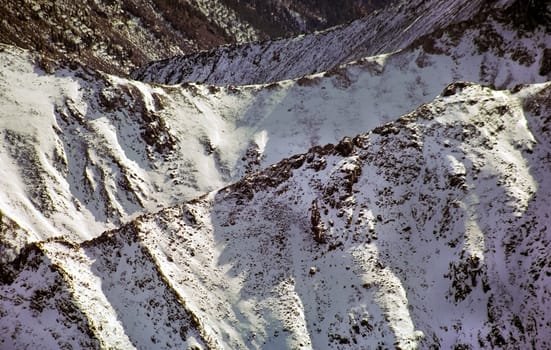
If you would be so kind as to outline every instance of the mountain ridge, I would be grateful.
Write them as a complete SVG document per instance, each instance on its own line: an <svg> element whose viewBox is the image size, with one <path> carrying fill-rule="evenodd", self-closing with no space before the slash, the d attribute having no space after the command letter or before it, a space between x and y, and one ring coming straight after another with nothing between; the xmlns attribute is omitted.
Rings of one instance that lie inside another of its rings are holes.
<svg viewBox="0 0 551 350"><path fill-rule="evenodd" d="M336 66L365 57L394 52L406 47L419 37L469 19L476 15L480 18L512 5L514 1L502 1L489 3L485 1L456 1L452 3L436 0L430 0L420 5L407 2L402 2L376 12L344 26L334 28L321 32L303 35L292 40L286 39L218 48L207 51L152 62L132 73L132 78L143 81L170 84L185 82L202 82L217 85L237 85L275 82L280 80L298 78L318 72L326 71Z"/></svg>
<svg viewBox="0 0 551 350"><path fill-rule="evenodd" d="M513 88L516 84L548 81L550 73L540 74L545 66L545 44L551 40L548 34L539 29L522 34L510 26L489 20L483 27L485 32L494 33L493 45L479 39L481 29L476 26L459 28L450 34L441 32L399 52L361 59L326 72L271 84L221 87L190 83L172 86L140 83L77 66L65 66L36 57L18 49L5 47L2 54L5 68L1 81L6 88L15 85L19 88L4 91L5 107L3 113L3 161L15 167L4 169L5 179L17 179L21 173L23 181L4 181L4 198L0 208L21 229L2 232L6 247L19 246L28 240L44 239L61 231L73 240L76 232L85 240L144 211L151 211L226 185L249 173L316 145L334 142L359 130L371 130L382 123L392 120L435 97L451 81L459 79L483 83L501 88ZM48 86L49 96L36 97L44 87ZM29 198L21 197L19 193L30 193ZM88 232L81 232L80 226L88 227Z"/></svg>
<svg viewBox="0 0 551 350"><path fill-rule="evenodd" d="M164 285L182 298L199 320L170 323L172 327L188 323L192 334L201 330L202 337L189 336L187 341L209 348L332 347L342 349L364 346L426 347L477 346L485 348L507 348L507 344L527 345L536 340L535 347L544 349L550 340L544 336L550 321L537 302L546 298L551 266L545 265L545 248L550 236L544 217L549 198L549 163L539 161L550 155L549 83L518 88L513 94L467 83L450 84L440 98L403 117L357 137L343 139L339 144L317 147L196 200L141 217L123 227L82 244L40 243L54 262L69 269L74 285L93 271L110 303L118 309L116 319L104 319L112 330L122 326L134 346L166 347L142 335L139 330L163 327L163 305L150 304L147 300L165 300L150 271L158 266ZM144 301L131 297L133 288L118 288L125 280L150 294ZM126 325L125 320L138 308L143 327ZM337 300L342 300L335 315L331 314ZM200 339L210 339L210 345L199 343ZM481 209L488 213L487 217L476 214ZM377 307L365 304L366 297ZM438 311L438 319L429 316Z"/></svg>
<svg viewBox="0 0 551 350"><path fill-rule="evenodd" d="M357 0L345 0L345 6L316 6L324 0L314 0L301 4L300 9L293 10L294 4L275 0L271 1L273 16L266 16L265 6L250 6L227 0L208 1L204 0L145 0L49 1L30 0L22 2L7 0L0 4L0 42L39 52L55 60L75 61L104 72L126 76L133 70L151 61L196 51L234 42L246 42L277 37L294 35L343 23L359 17L360 13L353 10L361 8L353 4ZM363 14L385 5L379 1L370 1ZM317 17L319 21L305 20ZM318 12L318 17L311 12ZM334 14L338 17L330 19Z"/></svg>
<svg viewBox="0 0 551 350"><path fill-rule="evenodd" d="M176 81L174 85L143 82L105 73L97 67L53 58L0 43L0 270L0 349L28 348L215 349L356 349L361 348L546 349L551 346L551 318L545 307L550 296L551 184L551 34L544 11L530 18L534 9L550 9L544 1L531 1L526 8L520 1L477 2L428 0L394 7L400 12L385 11L335 30L267 44L256 71L247 69L261 43L219 50L237 58L209 78L212 84ZM345 33L374 51L379 44L383 52L373 57L350 48L326 47ZM196 0L189 4L212 18L211 24L223 28L224 13L211 2ZM268 83L266 76L283 71L294 78ZM273 67L269 48L286 48ZM390 26L378 37L376 24L388 18ZM331 54L318 61L309 58L321 48ZM213 62L208 60L196 66L198 77ZM260 84L235 85L230 82L256 82ZM339 61L349 52L356 58ZM292 59L303 53L303 61Z"/></svg>

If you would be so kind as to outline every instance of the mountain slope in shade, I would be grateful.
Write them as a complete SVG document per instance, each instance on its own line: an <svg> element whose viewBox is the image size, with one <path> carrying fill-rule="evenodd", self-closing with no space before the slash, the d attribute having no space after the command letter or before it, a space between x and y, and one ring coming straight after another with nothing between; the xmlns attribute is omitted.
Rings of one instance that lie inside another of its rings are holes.
<svg viewBox="0 0 551 350"><path fill-rule="evenodd" d="M203 1L204 5L210 7L213 11L222 12L217 9L226 7L238 15L241 21L249 24L265 37L272 38L288 36L319 30L346 23L364 16L374 11L385 7L396 1L366 0L343 0L338 3L325 0L311 0L296 2L277 0L260 1L256 0L222 0L218 2Z"/></svg>
<svg viewBox="0 0 551 350"><path fill-rule="evenodd" d="M249 42L261 39L265 40L276 37L294 35L348 22L385 5L382 1L346 0L338 4L330 2L322 4L317 0L295 4L273 0L271 10L264 1L260 7L229 0L97 0L51 1L29 0L25 1L5 0L0 3L0 42L25 48L58 60L74 60L92 68L113 74L126 75L131 71L152 61L212 48L224 44Z"/></svg>
<svg viewBox="0 0 551 350"><path fill-rule="evenodd" d="M413 107L432 100L451 81L462 79L508 89L520 83L544 82L549 78L549 59L544 48L551 38L542 29L520 33L508 25L489 20L482 28L461 27L461 36L456 32L437 33L400 52L363 59L327 72L273 84L222 88L198 84L167 86L136 82L77 67L71 68L36 58L24 51L7 46L2 47L1 99L3 107L0 120L2 130L0 158L7 166L2 168L0 207L4 224L2 229L3 259L14 258L13 252L26 243L58 235L77 241L89 239L133 216L172 205L226 185L252 172L316 145L336 142L344 136L371 129L410 111ZM481 32L494 34L504 40L480 41Z"/></svg>
<svg viewBox="0 0 551 350"><path fill-rule="evenodd" d="M368 133L291 157L228 187L184 204L143 216L121 228L79 245L53 240L38 244L3 269L0 300L2 347L36 346L39 338L59 344L71 340L82 344L100 342L103 347L167 348L178 345L199 348L331 348L335 349L382 348L548 348L551 344L551 319L546 309L551 275L547 249L550 242L551 154L551 84L528 85L509 91L498 91L469 83L455 83L443 90L442 97ZM26 314L15 309L28 310L34 320L47 316L60 321L47 325L25 326ZM55 287L68 291L53 300L42 298ZM59 304L74 306L74 323L63 323L68 311ZM51 273L35 274L50 267Z"/></svg>
<svg viewBox="0 0 551 350"><path fill-rule="evenodd" d="M277 0L260 1L256 0L222 0L226 5L242 15L248 21L264 32L269 34L272 38L314 31L345 23L364 16L372 11L386 6L390 2L363 0L346 0L336 3L324 0L312 0L296 2Z"/></svg>
<svg viewBox="0 0 551 350"><path fill-rule="evenodd" d="M405 48L420 37L438 31L454 30L456 25L466 20L470 27L480 28L491 18L509 21L510 15L505 15L502 11L513 4L512 0L489 2L481 0L475 1L455 1L431 0L420 3L404 1L371 14L344 27L330 29L324 32L303 35L291 40L285 39L216 48L209 51L190 54L150 63L132 74L135 79L151 82L170 84L190 81L221 85L232 84L236 85L265 83L301 77L310 74L329 70L335 66L365 57L392 52Z"/></svg>
<svg viewBox="0 0 551 350"><path fill-rule="evenodd" d="M235 14L220 2L216 1L218 11L209 11L204 5L205 1L153 1L149 0L83 1L59 1L51 2L31 0L25 2L6 0L0 4L2 19L0 27L0 42L26 48L58 60L65 59L75 60L95 69L99 69L111 73L124 74L152 60L165 58L236 41L241 42L259 39L259 33L247 23L240 21Z"/></svg>

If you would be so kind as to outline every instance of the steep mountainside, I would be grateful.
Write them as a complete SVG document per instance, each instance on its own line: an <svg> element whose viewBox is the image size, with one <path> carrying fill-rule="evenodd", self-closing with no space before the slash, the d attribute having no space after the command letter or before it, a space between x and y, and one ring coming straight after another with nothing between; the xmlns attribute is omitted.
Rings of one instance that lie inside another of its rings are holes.
<svg viewBox="0 0 551 350"><path fill-rule="evenodd" d="M8 0L0 2L0 42L11 44L36 51L56 59L70 59L78 61L90 67L111 73L124 74L152 60L165 58L226 43L238 41L249 41L257 39L259 32L247 24L236 19L236 14L215 0L218 10L216 14L203 4L210 2L199 0L192 1L146 0L115 0L39 1L33 0L19 1Z"/></svg>
<svg viewBox="0 0 551 350"><path fill-rule="evenodd" d="M316 0L293 2L275 0L258 5L251 1L213 0L75 0L48 1L30 0L21 1L4 0L0 4L0 43L10 44L35 51L56 59L76 60L92 68L115 74L123 75L152 61L211 48L222 44L250 42L260 39L266 40L275 36L284 36L321 29L351 21L387 4L383 1L345 0L338 3Z"/></svg>
<svg viewBox="0 0 551 350"><path fill-rule="evenodd" d="M342 0L337 3L329 0L305 0L299 1L277 0L222 0L225 4L239 14L256 28L272 37L285 36L318 30L345 23L357 19L397 1L371 0Z"/></svg>
<svg viewBox="0 0 551 350"><path fill-rule="evenodd" d="M549 79L550 56L545 49L551 37L541 30L522 32L494 21L488 21L483 28L459 28L461 35L455 32L427 36L417 45L393 54L362 59L327 72L274 84L223 88L197 84L166 86L136 82L76 67L56 66L55 62L39 59L23 51L5 46L0 53L2 65L0 81L2 97L0 153L4 166L0 183L0 208L5 225L2 231L3 259L11 259L22 244L61 234L75 241L91 238L134 215L172 205L236 181L242 176L316 145L336 142L345 136L373 128L433 99L450 81L465 80L509 89L520 83L542 82ZM480 39L480 32L493 34L491 44Z"/></svg>
<svg viewBox="0 0 551 350"><path fill-rule="evenodd" d="M142 0L3 1L0 7L0 56L0 350L36 349L551 349L551 256L551 4L544 0L433 0L405 1L338 28L287 39L228 46L150 64L128 79L128 72L147 61L228 42L244 41L322 26L382 4L374 0L265 0Z"/></svg>
<svg viewBox="0 0 551 350"><path fill-rule="evenodd" d="M551 269L548 252L551 235L551 84L527 85L505 92L471 84L458 82L447 87L439 98L396 120L364 134L294 156L221 190L183 204L137 218L129 224L80 245L61 240L32 244L2 271L0 289L0 349L45 346L103 348L251 348L274 349L442 348L469 349L550 348L551 315L545 306L550 297Z"/></svg>
<svg viewBox="0 0 551 350"><path fill-rule="evenodd" d="M211 50L154 62L133 73L133 77L140 80L160 83L201 82L218 85L237 84L235 85L264 83L299 77L317 72L327 71L335 66L365 57L385 53L389 53L407 47L422 36L440 31L461 34L457 29L461 22L466 21L464 27L482 28L489 18L500 20L501 9L508 9L514 1L506 0L491 2L481 0L473 1L461 0L452 2L444 0L431 0L420 2L403 1L340 28L334 28L323 32L304 35L291 40L286 39L222 47ZM483 36L480 40L491 39Z"/></svg>

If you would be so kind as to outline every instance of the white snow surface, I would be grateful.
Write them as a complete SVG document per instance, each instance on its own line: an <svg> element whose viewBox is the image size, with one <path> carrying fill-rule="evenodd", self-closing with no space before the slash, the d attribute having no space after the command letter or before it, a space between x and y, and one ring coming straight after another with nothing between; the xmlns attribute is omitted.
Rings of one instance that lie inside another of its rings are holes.
<svg viewBox="0 0 551 350"><path fill-rule="evenodd" d="M1 349L57 345L74 342L102 348L256 348L260 349L457 348L550 348L551 316L547 309L551 271L547 249L551 235L551 162L551 83L538 84L501 92L470 83L450 84L443 96L398 119L354 138L345 138L336 145L319 146L253 174L232 185L189 202L142 216L116 230L76 246L61 239L33 245L3 277L12 281L0 284L0 327ZM56 298L44 298L54 291Z"/></svg>

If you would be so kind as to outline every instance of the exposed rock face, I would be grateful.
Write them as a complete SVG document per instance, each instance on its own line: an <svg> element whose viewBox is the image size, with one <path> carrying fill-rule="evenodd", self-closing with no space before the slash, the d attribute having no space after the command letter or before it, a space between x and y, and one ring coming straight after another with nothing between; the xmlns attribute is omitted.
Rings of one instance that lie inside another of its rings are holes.
<svg viewBox="0 0 551 350"><path fill-rule="evenodd" d="M313 200L310 210L311 229L314 240L319 243L326 243L326 229L323 222L321 222L321 215L318 207L317 200Z"/></svg>

